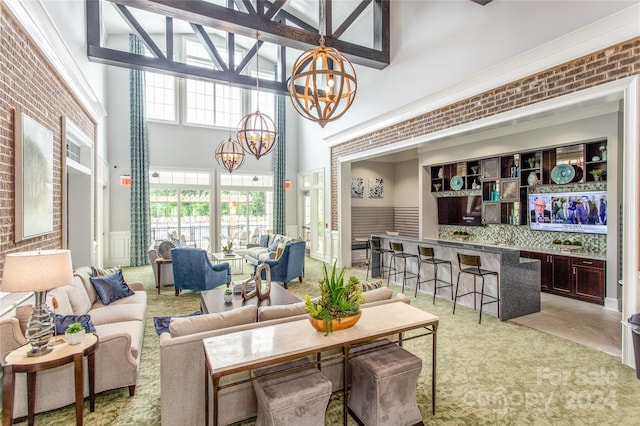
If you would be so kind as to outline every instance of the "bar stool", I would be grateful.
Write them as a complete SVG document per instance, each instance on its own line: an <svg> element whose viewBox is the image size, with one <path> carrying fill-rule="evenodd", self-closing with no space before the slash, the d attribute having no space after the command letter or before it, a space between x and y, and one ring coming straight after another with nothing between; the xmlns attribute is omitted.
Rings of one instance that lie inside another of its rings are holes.
<svg viewBox="0 0 640 426"><path fill-rule="evenodd" d="M480 256L470 255L466 255L458 253L457 255L458 259L459 271L456 285L453 312L454 315L455 313L457 298L472 294L474 298L474 310L476 310L476 294L481 294L479 318L479 324L481 323L482 313L482 307L484 304L497 303L497 308L498 318L500 318L499 298L500 290L500 284L499 275L496 271L491 271L481 268L481 263ZM474 290L460 295L458 295L460 276L462 273L471 274L474 278ZM484 275L494 275L496 278L496 297L484 293L485 282ZM477 293L476 282L476 277L480 277L482 281L481 291ZM484 297L494 299L484 303Z"/></svg>
<svg viewBox="0 0 640 426"><path fill-rule="evenodd" d="M435 304L436 293L437 289L451 287L451 297L453 301L452 263L448 260L434 258L434 250L432 247L418 246L418 278L414 296L415 298L417 295L418 288L421 282L427 283L434 280L433 304ZM434 271L434 279L420 280L421 267L423 263L429 264L433 265ZM448 264L450 269L450 279L449 283L438 279L438 264ZM445 285L438 286L438 281L447 284Z"/></svg>
<svg viewBox="0 0 640 426"><path fill-rule="evenodd" d="M369 242L371 254L371 258L368 263L367 267L366 280L368 280L370 271L372 276L372 261L374 252L379 254L379 260L377 268L380 278L384 278L383 277L385 271L389 272L390 268L384 266L384 255L392 253L392 250L388 249L382 248L380 240L376 239L370 239Z"/></svg>
<svg viewBox="0 0 640 426"><path fill-rule="evenodd" d="M391 255L392 261L392 266L390 268L388 276L388 287L391 274L391 270L393 270L394 280L398 273L397 268L396 258L402 258L404 263L402 272L403 276L402 287L402 292L404 292L404 288L407 280L408 279L418 278L418 274L408 273L407 275L407 259L414 259L418 265L418 256L415 254L408 253L404 251L403 247L403 243L397 242L390 242L390 246L392 251Z"/></svg>

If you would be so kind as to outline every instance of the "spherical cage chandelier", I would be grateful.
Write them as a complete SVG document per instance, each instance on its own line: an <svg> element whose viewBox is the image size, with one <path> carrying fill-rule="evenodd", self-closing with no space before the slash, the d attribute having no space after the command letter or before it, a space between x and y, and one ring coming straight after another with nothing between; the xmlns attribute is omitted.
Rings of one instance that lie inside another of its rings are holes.
<svg viewBox="0 0 640 426"><path fill-rule="evenodd" d="M276 145L277 131L273 119L257 110L255 112L245 115L240 121L236 135L243 149L248 153L253 154L258 160L262 156L269 154Z"/></svg>
<svg viewBox="0 0 640 426"><path fill-rule="evenodd" d="M242 166L245 160L245 153L241 145L230 137L227 140L221 141L216 149L215 156L216 162L231 173Z"/></svg>
<svg viewBox="0 0 640 426"><path fill-rule="evenodd" d="M292 69L292 74L288 84L289 93L294 107L302 116L312 121L317 121L322 128L329 122L339 119L350 107L355 97L357 88L357 80L353 65L347 58L334 48L324 46L322 38L320 44L317 48L304 52L295 62Z"/></svg>

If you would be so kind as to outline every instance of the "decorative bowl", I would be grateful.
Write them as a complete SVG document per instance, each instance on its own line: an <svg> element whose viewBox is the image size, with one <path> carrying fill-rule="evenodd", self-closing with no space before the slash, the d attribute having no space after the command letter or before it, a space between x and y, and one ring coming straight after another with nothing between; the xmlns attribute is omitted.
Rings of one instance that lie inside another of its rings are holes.
<svg viewBox="0 0 640 426"><path fill-rule="evenodd" d="M451 189L456 191L462 189L462 188L464 184L463 178L457 175L452 177L450 183Z"/></svg>
<svg viewBox="0 0 640 426"><path fill-rule="evenodd" d="M554 182L558 184L565 184L570 182L574 179L575 175L575 169L571 165L567 164L558 164L552 169L551 173L551 177Z"/></svg>
<svg viewBox="0 0 640 426"><path fill-rule="evenodd" d="M344 329L349 328L355 325L359 320L361 316L361 310L357 314L349 317L345 317L338 321L337 319L333 319L331 324L332 330L325 330L324 324L323 320L319 319L315 319L309 316L309 320L312 326L318 331L327 333L331 331L335 331Z"/></svg>

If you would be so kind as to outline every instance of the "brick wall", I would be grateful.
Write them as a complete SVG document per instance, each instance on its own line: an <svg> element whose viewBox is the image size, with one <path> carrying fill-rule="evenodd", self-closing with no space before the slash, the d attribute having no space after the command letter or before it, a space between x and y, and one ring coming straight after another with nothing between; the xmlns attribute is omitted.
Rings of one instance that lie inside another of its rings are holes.
<svg viewBox="0 0 640 426"><path fill-rule="evenodd" d="M95 134L95 124L88 113L37 47L3 4L0 2L0 274L3 268L5 253L30 250L62 248L62 191L62 144L61 123L64 116L93 138ZM52 233L14 243L14 214L15 210L14 171L14 108L19 108L26 114L53 132L54 138L54 221Z"/></svg>
<svg viewBox="0 0 640 426"><path fill-rule="evenodd" d="M588 55L458 102L359 137L335 146L331 148L331 214L332 230L338 230L338 214L337 183L338 159L343 156L388 145L414 137L431 133L525 106L585 89L640 73L640 38L631 40Z"/></svg>

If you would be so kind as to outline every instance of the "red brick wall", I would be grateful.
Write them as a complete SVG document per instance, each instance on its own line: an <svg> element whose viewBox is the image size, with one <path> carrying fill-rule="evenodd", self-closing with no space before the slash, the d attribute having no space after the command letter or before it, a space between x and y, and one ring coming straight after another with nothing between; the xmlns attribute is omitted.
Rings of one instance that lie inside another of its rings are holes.
<svg viewBox="0 0 640 426"><path fill-rule="evenodd" d="M424 114L332 147L331 152L331 214L332 230L338 230L338 213L337 184L338 158L347 155L391 144L414 137L431 133L560 96L640 73L640 38L636 38L563 64L475 96Z"/></svg>
<svg viewBox="0 0 640 426"><path fill-rule="evenodd" d="M95 137L95 124L88 113L27 34L3 4L0 3L0 196L0 273L3 269L5 253L30 250L60 248L62 243L61 223L62 219L62 143L61 120L63 115L72 121L91 137ZM15 202L14 179L14 108L19 109L54 133L54 221L52 233L14 243L14 216Z"/></svg>

